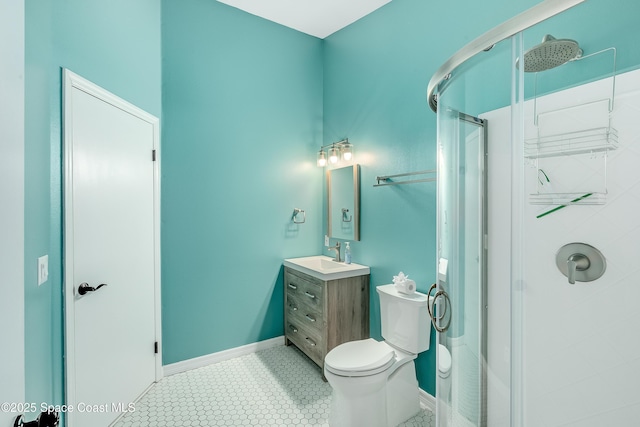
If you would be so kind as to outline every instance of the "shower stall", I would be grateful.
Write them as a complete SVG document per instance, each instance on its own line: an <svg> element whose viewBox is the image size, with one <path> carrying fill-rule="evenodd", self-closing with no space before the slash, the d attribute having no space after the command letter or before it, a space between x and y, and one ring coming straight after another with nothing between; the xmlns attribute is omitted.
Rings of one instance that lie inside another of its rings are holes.
<svg viewBox="0 0 640 427"><path fill-rule="evenodd" d="M428 100L438 119L438 272L434 324L438 332L436 407L437 426L541 427L562 426L632 426L640 422L640 310L635 306L640 299L640 51L637 45L640 40L640 4L635 0L605 1L545 0L466 45L439 69L429 83Z"/></svg>

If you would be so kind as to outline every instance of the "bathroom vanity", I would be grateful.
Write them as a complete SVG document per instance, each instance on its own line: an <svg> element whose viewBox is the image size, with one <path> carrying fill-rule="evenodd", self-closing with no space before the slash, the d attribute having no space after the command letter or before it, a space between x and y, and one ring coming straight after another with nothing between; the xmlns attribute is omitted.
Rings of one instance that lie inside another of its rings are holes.
<svg viewBox="0 0 640 427"><path fill-rule="evenodd" d="M336 346L345 342L369 338L369 267L356 264L346 264L332 261L330 257L318 256L284 260L284 313L285 341L286 345L294 344L323 370L325 355Z"/></svg>

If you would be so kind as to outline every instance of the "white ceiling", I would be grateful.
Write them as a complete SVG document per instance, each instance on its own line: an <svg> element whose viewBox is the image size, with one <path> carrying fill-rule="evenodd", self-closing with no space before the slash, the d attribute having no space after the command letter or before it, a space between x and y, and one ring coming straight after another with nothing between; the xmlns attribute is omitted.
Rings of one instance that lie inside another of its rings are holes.
<svg viewBox="0 0 640 427"><path fill-rule="evenodd" d="M391 1L392 0L217 0L221 2L288 27L320 38L324 38L358 20Z"/></svg>

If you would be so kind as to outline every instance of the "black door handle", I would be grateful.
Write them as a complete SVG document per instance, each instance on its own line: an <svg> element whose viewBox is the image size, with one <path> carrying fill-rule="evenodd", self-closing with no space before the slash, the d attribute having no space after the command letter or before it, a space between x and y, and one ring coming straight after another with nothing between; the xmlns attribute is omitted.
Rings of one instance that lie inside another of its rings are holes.
<svg viewBox="0 0 640 427"><path fill-rule="evenodd" d="M79 285L78 290L79 295L84 295L90 292L92 292L96 291L102 287L107 286L107 284L101 284L95 288L90 286L88 283L84 282Z"/></svg>

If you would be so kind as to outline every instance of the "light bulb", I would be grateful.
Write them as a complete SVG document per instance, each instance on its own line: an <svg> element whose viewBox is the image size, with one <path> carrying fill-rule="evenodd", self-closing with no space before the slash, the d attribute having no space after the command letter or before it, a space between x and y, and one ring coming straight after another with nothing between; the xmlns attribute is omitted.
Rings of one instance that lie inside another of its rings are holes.
<svg viewBox="0 0 640 427"><path fill-rule="evenodd" d="M351 145L348 141L344 143L343 143L341 148L342 150L342 156L345 161L350 161L352 158L352 143Z"/></svg>
<svg viewBox="0 0 640 427"><path fill-rule="evenodd" d="M332 147L329 152L329 160L332 164L336 164L338 161L338 157L339 157L338 153L338 149L337 149L334 147Z"/></svg>
<svg viewBox="0 0 640 427"><path fill-rule="evenodd" d="M325 151L321 149L318 153L317 160L317 165L318 167L322 167L326 166L327 160Z"/></svg>

